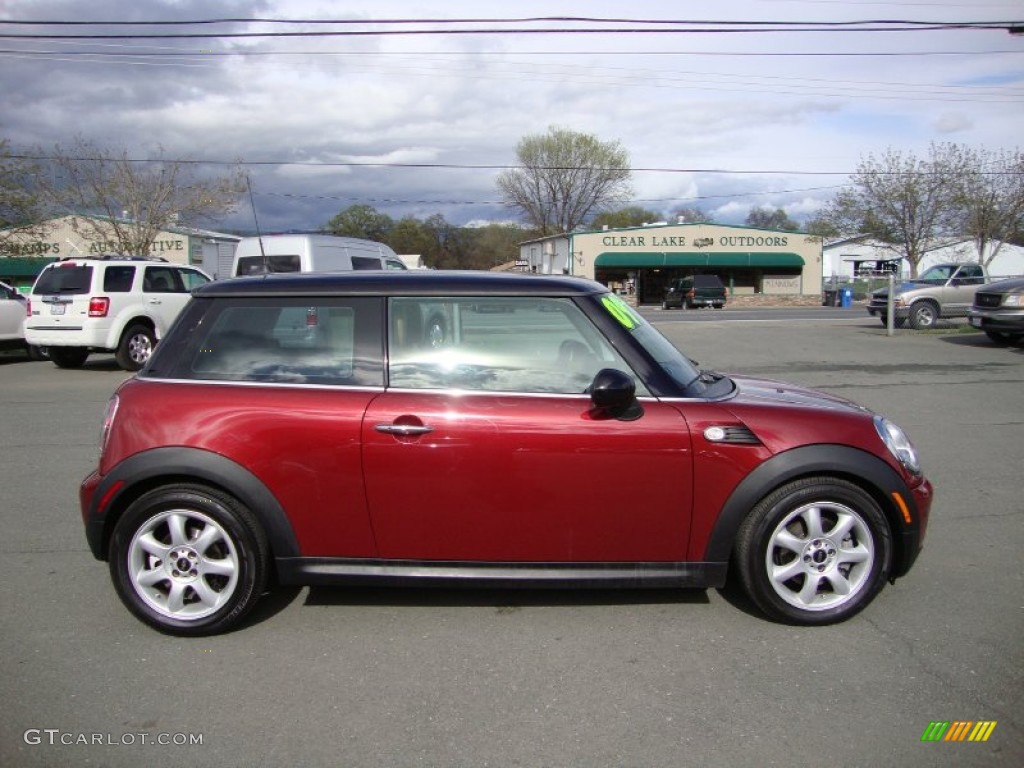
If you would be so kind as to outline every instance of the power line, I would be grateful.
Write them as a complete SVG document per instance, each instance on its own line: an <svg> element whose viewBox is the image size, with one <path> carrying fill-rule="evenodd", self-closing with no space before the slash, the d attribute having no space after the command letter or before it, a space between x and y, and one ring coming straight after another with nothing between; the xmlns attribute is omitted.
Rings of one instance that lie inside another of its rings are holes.
<svg viewBox="0 0 1024 768"><path fill-rule="evenodd" d="M973 30L992 31L1010 31L1024 26L1022 21L986 21L942 22L903 20L824 21L731 21L640 19L606 19L587 17L541 17L522 19L393 19L353 20L246 18L139 22L117 20L109 21L0 20L0 26L89 27L173 27L224 24L273 24L319 26L373 26L385 28L286 31L98 33L77 34L29 33L0 33L0 39L49 40L152 39L213 39L416 36L435 35L576 35L599 34L650 35L804 32L831 32L836 33ZM495 25L537 23L572 23L598 26L544 27L481 26L467 29L451 25L478 24ZM433 28L405 28L419 24L438 25ZM602 26L609 24L627 24L640 26Z"/></svg>

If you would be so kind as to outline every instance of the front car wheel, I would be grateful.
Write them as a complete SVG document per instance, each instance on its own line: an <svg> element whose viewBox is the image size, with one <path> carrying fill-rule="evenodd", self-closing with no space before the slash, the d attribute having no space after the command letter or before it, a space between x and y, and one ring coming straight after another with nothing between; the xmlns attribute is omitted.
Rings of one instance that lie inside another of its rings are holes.
<svg viewBox="0 0 1024 768"><path fill-rule="evenodd" d="M909 320L911 326L916 330L924 330L933 328L936 324L939 317L939 313L937 307L929 301L923 301L919 303L912 305L910 309Z"/></svg>
<svg viewBox="0 0 1024 768"><path fill-rule="evenodd" d="M789 623L821 625L843 621L863 609L878 593L888 577L892 560L892 535L884 514L874 499L856 485L839 478L804 478L783 486L767 496L752 511L741 527L737 540L736 554L739 573L748 596L769 616Z"/></svg>
<svg viewBox="0 0 1024 768"><path fill-rule="evenodd" d="M133 614L156 629L173 634L204 635L225 631L240 621L259 599L267 577L269 555L265 538L250 512L236 500L200 486L179 485L155 489L143 495L128 508L115 527L110 546L110 571L118 595Z"/></svg>

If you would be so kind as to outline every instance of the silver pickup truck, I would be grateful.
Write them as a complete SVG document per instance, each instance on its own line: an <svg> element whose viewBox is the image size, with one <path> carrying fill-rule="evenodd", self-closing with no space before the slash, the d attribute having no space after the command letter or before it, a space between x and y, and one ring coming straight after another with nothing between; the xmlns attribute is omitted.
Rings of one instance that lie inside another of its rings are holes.
<svg viewBox="0 0 1024 768"><path fill-rule="evenodd" d="M894 325L901 328L907 321L915 329L933 328L940 318L965 317L974 300L974 295L978 288L990 281L983 266L977 263L956 264L943 264L932 266L919 277L896 285L894 291ZM879 316L883 325L887 325L888 301L888 288L883 288L872 292L867 311L874 316Z"/></svg>

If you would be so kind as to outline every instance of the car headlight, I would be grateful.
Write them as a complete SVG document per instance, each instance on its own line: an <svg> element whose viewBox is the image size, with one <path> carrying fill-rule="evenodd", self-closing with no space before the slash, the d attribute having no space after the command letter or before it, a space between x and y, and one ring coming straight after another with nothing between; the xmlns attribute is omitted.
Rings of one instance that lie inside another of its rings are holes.
<svg viewBox="0 0 1024 768"><path fill-rule="evenodd" d="M1004 296L1002 304L1007 307L1024 307L1024 294L1009 294Z"/></svg>
<svg viewBox="0 0 1024 768"><path fill-rule="evenodd" d="M921 469L917 452L910 440L899 426L885 418L875 415L874 420L874 425L880 437L888 449L904 468L913 475L921 476Z"/></svg>

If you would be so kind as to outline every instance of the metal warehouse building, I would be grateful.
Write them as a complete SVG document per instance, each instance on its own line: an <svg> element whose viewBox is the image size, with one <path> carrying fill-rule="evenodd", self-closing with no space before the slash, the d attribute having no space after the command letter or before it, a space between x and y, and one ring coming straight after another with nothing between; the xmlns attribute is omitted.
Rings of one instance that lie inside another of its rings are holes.
<svg viewBox="0 0 1024 768"><path fill-rule="evenodd" d="M637 303L660 303L666 285L672 279L694 274L716 274L723 280L732 296L762 294L820 297L822 288L822 242L820 238L802 233L710 224L655 224L631 228L573 232L520 243L518 267L525 271L547 274L571 274L596 280L634 298Z"/></svg>

